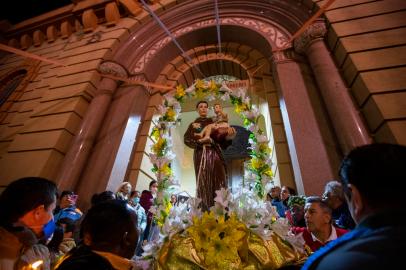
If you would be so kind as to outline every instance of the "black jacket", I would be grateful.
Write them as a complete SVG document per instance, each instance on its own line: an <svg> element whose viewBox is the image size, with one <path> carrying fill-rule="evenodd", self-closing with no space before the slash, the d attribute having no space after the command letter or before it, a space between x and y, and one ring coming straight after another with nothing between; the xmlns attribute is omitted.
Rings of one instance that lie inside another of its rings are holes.
<svg viewBox="0 0 406 270"><path fill-rule="evenodd" d="M114 269L108 260L97 254L91 251L89 247L82 245L73 249L66 255L62 258L62 262L54 270L114 270Z"/></svg>

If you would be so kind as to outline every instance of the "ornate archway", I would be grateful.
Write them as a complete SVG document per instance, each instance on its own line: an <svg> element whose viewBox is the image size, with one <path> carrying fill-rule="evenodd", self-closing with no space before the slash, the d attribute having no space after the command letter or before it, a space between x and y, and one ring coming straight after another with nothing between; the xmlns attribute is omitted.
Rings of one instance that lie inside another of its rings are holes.
<svg viewBox="0 0 406 270"><path fill-rule="evenodd" d="M325 179L334 177L331 160L326 146L323 142L323 131L319 124L320 119L313 103L321 104L313 92L318 91L307 64L293 52L287 51L272 54L272 50L281 46L287 39L307 18L309 13L307 8L291 10L285 0L266 3L262 1L224 1L221 5L222 31L223 35L222 42L225 46L237 44L238 55L231 53L239 63L243 63L245 67L239 69L254 72L262 62L266 64L259 69L261 76L256 72L250 79L253 89L270 89L268 103L272 118L278 119L276 134L285 134L278 137L277 141L285 143L275 152L280 152L282 159L293 162L284 167L293 176L299 192L304 193L304 182L324 183ZM130 102L117 99L108 113L108 119L121 119L123 129L109 141L109 146L98 145L82 174L78 189L83 191L90 185L84 182L97 182L99 187L112 189L126 177L135 182L138 176L146 143L155 107L159 103L161 93L157 91L146 94L142 86L132 87L125 86L118 89L114 96L119 97L121 93L131 91L144 94L134 94ZM164 33L154 22L150 21L134 31L120 46L112 59L122 65L136 78L174 86L182 78L189 83L192 72L188 72L193 64L184 60L176 46L168 40ZM211 1L187 1L173 9L166 10L160 16L170 30L178 35L177 39L186 51L192 50L198 64L202 65L224 61L226 66L231 62L230 55L218 56L215 52L216 37L212 10L213 6ZM127 174L114 175L112 172L115 165L127 169ZM135 114L140 123L129 132L127 127ZM116 84L105 79L101 85L114 91ZM309 184L307 192L318 193L319 185L312 191L313 185ZM121 147L127 148L125 156L119 157L118 153ZM120 102L126 106L128 115L123 116ZM93 167L100 168L104 173L94 171ZM180 60L175 64L170 62L174 59ZM166 68L173 72L161 72ZM121 107L120 113L117 112L117 107ZM132 142L126 146L124 142Z"/></svg>

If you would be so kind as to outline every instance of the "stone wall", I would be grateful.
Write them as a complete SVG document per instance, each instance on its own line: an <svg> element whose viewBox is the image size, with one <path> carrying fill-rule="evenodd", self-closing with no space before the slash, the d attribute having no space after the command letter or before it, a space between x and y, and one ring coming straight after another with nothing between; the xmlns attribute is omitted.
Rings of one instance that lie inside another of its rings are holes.
<svg viewBox="0 0 406 270"><path fill-rule="evenodd" d="M327 43L332 52L337 65L340 69L360 110L364 116L370 131L376 142L385 142L406 144L406 27L406 1L400 0L387 0L383 1L367 0L339 0L334 3L326 13L329 27L327 37ZM315 1L317 6L321 6L328 1Z"/></svg>
<svg viewBox="0 0 406 270"><path fill-rule="evenodd" d="M73 34L67 39L59 38L52 43L44 42L38 46L30 46L27 51L63 62L67 67L57 67L53 64L41 63L36 75L21 92L21 95L9 98L8 103L2 106L2 113L6 113L0 124L0 173L1 185L6 185L11 180L25 176L40 176L55 180L63 158L69 147L72 137L78 132L78 128L89 104L95 94L100 77L96 71L97 67L103 59L108 59L120 42L124 40L135 25L140 24L136 19L122 18L115 26L109 27L101 25L91 32L86 34ZM1 59L0 68L0 79L8 73L18 68L25 61L22 57L10 54Z"/></svg>

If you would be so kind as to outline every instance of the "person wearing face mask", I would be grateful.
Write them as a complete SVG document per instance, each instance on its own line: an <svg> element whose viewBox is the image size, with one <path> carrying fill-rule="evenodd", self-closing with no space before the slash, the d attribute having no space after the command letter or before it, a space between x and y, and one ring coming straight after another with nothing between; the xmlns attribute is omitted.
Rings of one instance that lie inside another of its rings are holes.
<svg viewBox="0 0 406 270"><path fill-rule="evenodd" d="M44 226L53 220L53 211L56 205L57 189L56 185L50 181L43 178L35 177L30 177L17 180L8 185L0 196L0 269L28 269L33 265L40 265L42 269L46 270L50 269L50 255L47 247L39 243L39 240L44 237Z"/></svg>
<svg viewBox="0 0 406 270"><path fill-rule="evenodd" d="M137 215L137 227L139 231L139 241L136 250L136 255L140 257L142 253L142 249L143 235L147 225L147 216L145 210L140 204L140 197L139 191L136 190L131 192L129 203L132 207L133 206L136 211Z"/></svg>

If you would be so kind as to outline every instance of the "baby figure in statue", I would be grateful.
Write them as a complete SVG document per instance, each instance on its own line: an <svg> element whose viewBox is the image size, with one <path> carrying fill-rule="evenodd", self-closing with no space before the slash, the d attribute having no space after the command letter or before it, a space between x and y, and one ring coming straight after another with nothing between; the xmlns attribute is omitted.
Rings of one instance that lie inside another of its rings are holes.
<svg viewBox="0 0 406 270"><path fill-rule="evenodd" d="M195 136L199 138L198 142L203 143L210 143L213 137L217 140L220 140L225 139L228 134L228 128L230 128L229 124L228 123L228 116L224 111L223 113L222 107L219 103L215 103L217 104L214 104L214 111L216 115L216 116L213 117L213 123L206 126L204 128L201 132L197 133L195 133Z"/></svg>

